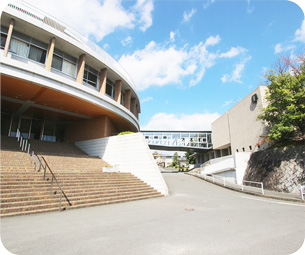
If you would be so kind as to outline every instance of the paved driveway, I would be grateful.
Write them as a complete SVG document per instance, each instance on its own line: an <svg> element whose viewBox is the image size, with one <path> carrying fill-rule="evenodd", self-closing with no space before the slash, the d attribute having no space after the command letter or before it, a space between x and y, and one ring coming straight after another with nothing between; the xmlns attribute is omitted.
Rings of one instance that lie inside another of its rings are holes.
<svg viewBox="0 0 305 255"><path fill-rule="evenodd" d="M52 254L125 254L129 255L162 254L275 254L290 254L298 250L303 243L305 235L305 205L290 203L247 195L219 187L188 175L169 173L164 175L170 191L170 196L166 197L118 204L51 213L5 218L1 219L1 238L3 243L10 252L21 255Z"/></svg>

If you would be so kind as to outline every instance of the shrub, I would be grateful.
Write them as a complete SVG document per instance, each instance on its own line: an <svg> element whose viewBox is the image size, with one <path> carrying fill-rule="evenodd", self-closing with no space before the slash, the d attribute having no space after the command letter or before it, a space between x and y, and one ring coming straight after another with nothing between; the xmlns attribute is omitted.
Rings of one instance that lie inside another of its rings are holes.
<svg viewBox="0 0 305 255"><path fill-rule="evenodd" d="M135 132L127 131L123 131L125 132L121 132L117 135L120 135L131 134Z"/></svg>

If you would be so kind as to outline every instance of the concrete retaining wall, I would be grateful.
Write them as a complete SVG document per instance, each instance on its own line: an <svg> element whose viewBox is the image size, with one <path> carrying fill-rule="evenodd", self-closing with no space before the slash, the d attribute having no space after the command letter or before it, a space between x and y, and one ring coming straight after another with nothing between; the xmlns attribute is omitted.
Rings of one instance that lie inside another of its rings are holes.
<svg viewBox="0 0 305 255"><path fill-rule="evenodd" d="M87 153L92 156L98 156L113 166L117 166L120 172L129 172L153 187L164 195L168 195L168 188L159 169L154 160L150 150L145 140L144 136L140 133L133 133L135 134L130 134L90 140L78 142L75 143L78 147Z"/></svg>

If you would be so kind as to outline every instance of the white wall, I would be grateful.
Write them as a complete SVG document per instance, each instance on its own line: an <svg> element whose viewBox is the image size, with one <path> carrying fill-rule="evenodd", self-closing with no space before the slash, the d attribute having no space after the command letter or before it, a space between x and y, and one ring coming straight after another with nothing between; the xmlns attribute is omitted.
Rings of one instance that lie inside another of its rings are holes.
<svg viewBox="0 0 305 255"><path fill-rule="evenodd" d="M147 144L144 137L141 133L133 133L135 134L130 134L118 136L114 136L105 138L76 142L76 145L91 156L97 156L101 158L111 165L114 166L118 166L120 172L129 172L145 182L160 192L164 195L168 195L168 188Z"/></svg>
<svg viewBox="0 0 305 255"><path fill-rule="evenodd" d="M218 176L234 178L236 179L237 184L242 184L244 174L247 167L248 162L250 158L251 152L240 152L234 154L236 155L232 156L228 156L211 160L201 167L201 173L206 175L209 174L218 175Z"/></svg>
<svg viewBox="0 0 305 255"><path fill-rule="evenodd" d="M235 153L236 176L237 182L238 184L242 184L244 174L247 167L247 165L251 155L251 152L241 152L239 153Z"/></svg>

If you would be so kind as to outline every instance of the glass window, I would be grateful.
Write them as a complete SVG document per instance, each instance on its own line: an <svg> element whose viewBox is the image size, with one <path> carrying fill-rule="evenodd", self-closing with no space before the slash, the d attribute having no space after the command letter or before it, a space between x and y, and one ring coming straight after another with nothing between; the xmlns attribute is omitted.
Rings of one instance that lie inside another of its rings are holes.
<svg viewBox="0 0 305 255"><path fill-rule="evenodd" d="M180 134L178 133L173 133L172 138L173 136L173 140L174 139L180 138Z"/></svg>
<svg viewBox="0 0 305 255"><path fill-rule="evenodd" d="M33 60L44 64L45 63L46 55L46 51L32 45L31 44L29 55L29 59L32 59Z"/></svg>
<svg viewBox="0 0 305 255"><path fill-rule="evenodd" d="M21 56L27 58L28 56L29 46L30 45L26 43L12 38L10 45L10 50L14 53Z"/></svg>
<svg viewBox="0 0 305 255"><path fill-rule="evenodd" d="M62 72L74 77L75 77L76 67L76 65L68 61L67 62L64 58L62 66Z"/></svg>
<svg viewBox="0 0 305 255"><path fill-rule="evenodd" d="M13 36L10 43L10 51L13 53L25 58L27 58L43 64L45 63L46 58L47 46L46 44L28 36L14 30L13 32Z"/></svg>
<svg viewBox="0 0 305 255"><path fill-rule="evenodd" d="M7 35L2 33L1 34L1 49L4 49L6 41Z"/></svg>
<svg viewBox="0 0 305 255"><path fill-rule="evenodd" d="M62 52L59 50L55 48L54 51L52 62L52 68L53 68L62 72L70 76L75 77L76 73L76 58L73 57L67 54Z"/></svg>
<svg viewBox="0 0 305 255"><path fill-rule="evenodd" d="M121 105L123 105L124 107L125 103L125 94L122 90L121 95Z"/></svg>
<svg viewBox="0 0 305 255"><path fill-rule="evenodd" d="M85 84L86 83L94 87L97 87L97 76L98 72L92 68L86 65L85 68L83 80Z"/></svg>
<svg viewBox="0 0 305 255"><path fill-rule="evenodd" d="M52 68L54 68L60 71L62 70L63 60L63 59L55 55L53 55L52 64Z"/></svg>
<svg viewBox="0 0 305 255"><path fill-rule="evenodd" d="M106 94L112 98L114 98L114 84L111 80L107 79L106 84Z"/></svg>

